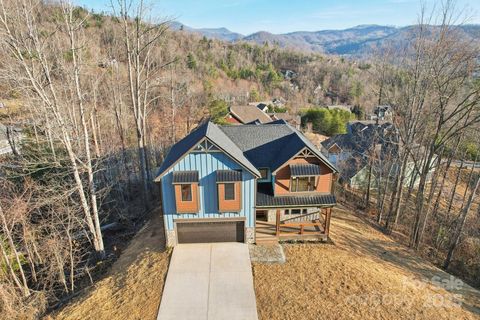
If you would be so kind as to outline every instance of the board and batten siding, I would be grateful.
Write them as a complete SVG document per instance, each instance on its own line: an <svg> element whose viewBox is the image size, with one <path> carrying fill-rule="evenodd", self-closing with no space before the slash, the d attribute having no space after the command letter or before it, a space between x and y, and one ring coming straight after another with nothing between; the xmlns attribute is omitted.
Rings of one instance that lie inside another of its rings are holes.
<svg viewBox="0 0 480 320"><path fill-rule="evenodd" d="M255 201L255 177L227 155L222 152L213 152L209 153L201 152L190 152L170 169L161 179L162 203L166 228L170 231L174 229L173 219L217 218L223 218L246 217L246 227L254 227ZM199 173L199 201L200 207L198 213L190 214L177 214L176 210L174 188L172 181L174 171L185 171L188 170L197 170ZM216 170L235 170L242 169L242 209L238 212L225 212L219 213L218 206L216 175Z"/></svg>

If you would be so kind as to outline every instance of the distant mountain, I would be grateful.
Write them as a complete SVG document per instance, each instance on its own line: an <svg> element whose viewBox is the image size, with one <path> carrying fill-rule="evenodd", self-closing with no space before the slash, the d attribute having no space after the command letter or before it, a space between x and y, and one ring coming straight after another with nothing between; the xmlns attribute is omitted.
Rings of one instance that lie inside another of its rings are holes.
<svg viewBox="0 0 480 320"><path fill-rule="evenodd" d="M264 31L257 32L246 36L231 31L225 28L214 28L194 29L183 25L184 30L200 34L209 38L232 42L241 41L245 41L260 44L268 43L277 45L281 47L307 51L318 52L329 54L344 55L360 57L368 56L375 49L383 46L388 43L395 48L401 48L408 44L412 37L412 32L413 26L399 27L375 25L360 25L355 27L342 30L324 30L312 32L306 31L300 31L283 34L274 34ZM465 37L470 40L480 42L480 25L466 25L458 27L460 36ZM182 24L176 22L175 29L180 29Z"/></svg>
<svg viewBox="0 0 480 320"><path fill-rule="evenodd" d="M237 33L231 31L226 28L203 28L199 29L194 30L200 33L208 38L218 39L220 40L231 41L233 42L244 38L244 35Z"/></svg>
<svg viewBox="0 0 480 320"><path fill-rule="evenodd" d="M243 39L244 35L237 33L231 31L224 27L218 28L200 28L198 29L186 26L179 22L171 22L170 27L175 30L183 30L194 33L197 33L211 39L224 40L222 41L234 42Z"/></svg>
<svg viewBox="0 0 480 320"><path fill-rule="evenodd" d="M243 38L246 41L252 41L258 43L263 43L267 42L271 44L276 44L282 47L286 47L295 48L303 50L312 51L335 54L350 54L353 49L360 46L363 42L381 39L396 33L398 29L394 27L371 25L364 25L342 30L326 30L314 32L306 32L302 31L276 35L265 32L258 32Z"/></svg>

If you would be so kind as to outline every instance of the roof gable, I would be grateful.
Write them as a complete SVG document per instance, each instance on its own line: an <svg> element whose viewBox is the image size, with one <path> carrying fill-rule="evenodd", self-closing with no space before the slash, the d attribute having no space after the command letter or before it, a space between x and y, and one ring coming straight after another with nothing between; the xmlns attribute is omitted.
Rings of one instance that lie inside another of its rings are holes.
<svg viewBox="0 0 480 320"><path fill-rule="evenodd" d="M205 122L177 143L173 145L159 169L156 176L155 181L159 181L163 175L181 159L198 145L202 140L206 138L218 148L254 175L260 177L261 175L255 166L245 157L243 153L225 134L219 127L211 122Z"/></svg>

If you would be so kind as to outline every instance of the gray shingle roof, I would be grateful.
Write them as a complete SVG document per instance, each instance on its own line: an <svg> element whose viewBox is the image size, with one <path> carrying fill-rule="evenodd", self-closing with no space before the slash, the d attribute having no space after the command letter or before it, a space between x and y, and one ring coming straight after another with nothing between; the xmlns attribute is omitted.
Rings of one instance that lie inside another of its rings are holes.
<svg viewBox="0 0 480 320"><path fill-rule="evenodd" d="M259 207L301 207L324 206L331 206L336 205L336 199L334 195L328 194L294 195L296 196L273 196L270 184L260 184L257 191L256 206Z"/></svg>
<svg viewBox="0 0 480 320"><path fill-rule="evenodd" d="M216 173L216 181L219 182L228 182L241 181L242 179L242 174L240 171L232 170L217 170Z"/></svg>
<svg viewBox="0 0 480 320"><path fill-rule="evenodd" d="M199 175L198 171L175 171L177 172L173 172L173 184L192 183L198 182L199 180Z"/></svg>
<svg viewBox="0 0 480 320"><path fill-rule="evenodd" d="M203 124L173 146L159 169L156 180L157 182L164 173L205 137L251 172L258 177L261 176L257 168L268 167L272 172L278 169L299 152L306 147L325 163L329 167L335 172L338 172L335 166L329 162L327 158L302 134L283 120L278 120L270 123L258 125L259 124L232 126L218 126L210 122Z"/></svg>
<svg viewBox="0 0 480 320"><path fill-rule="evenodd" d="M320 175L321 173L320 166L313 164L291 164L290 167L290 171L292 176L297 176L295 177L304 176L313 176Z"/></svg>
<svg viewBox="0 0 480 320"><path fill-rule="evenodd" d="M329 162L327 158L302 134L283 120L278 120L270 123L259 125L225 126L220 127L233 142L243 151L245 155L257 168L262 167L269 167L272 171L276 170L304 148L306 147L330 167L333 171L338 172L335 166Z"/></svg>
<svg viewBox="0 0 480 320"><path fill-rule="evenodd" d="M205 122L177 143L173 145L159 169L155 181L159 181L165 172L166 172L191 149L199 143L203 138L207 138L223 151L230 156L249 171L260 178L261 175L257 169L245 156L238 146L235 145L223 131L218 128L218 126L211 122Z"/></svg>

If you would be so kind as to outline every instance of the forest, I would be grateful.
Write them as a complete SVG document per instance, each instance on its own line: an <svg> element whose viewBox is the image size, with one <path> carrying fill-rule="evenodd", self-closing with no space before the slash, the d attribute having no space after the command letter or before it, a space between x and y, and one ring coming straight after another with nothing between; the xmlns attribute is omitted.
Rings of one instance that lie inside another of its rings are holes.
<svg viewBox="0 0 480 320"><path fill-rule="evenodd" d="M169 20L152 21L146 5L128 6L126 1L113 2L112 14L94 13L64 1L53 3L36 0L0 0L0 100L6 107L0 109L0 122L8 127L21 129L21 141L10 135L12 154L0 156L0 311L8 318L39 317L69 300L79 289L89 285L109 267L159 204L158 186L153 183L153 177L169 147L207 119L221 122L230 105L283 97L289 114L304 114L305 119L323 119L314 131L328 135L345 132L341 125L355 116L321 110L316 107L334 104L352 105L368 114L378 104L391 104L395 111L394 124L398 132L397 149L386 157L380 157L374 152L368 155L369 168L381 168L379 174L370 174L368 189L359 195L339 186L338 197L361 204L361 208L386 233L395 236L442 267L456 273L477 287L480 271L480 208L478 199L480 174L464 160L479 161L478 133L480 118L480 83L471 76L478 67L478 45L461 41L450 26L453 13L448 11L439 22L440 32L433 34L425 31L426 17L418 25L413 44L400 52L385 50L367 62L240 42L235 44L209 39L180 30L169 30ZM419 183L404 187L408 169L413 165ZM382 188L372 189L370 183L374 178ZM295 77L285 76L287 70L294 71ZM432 177L429 173L432 167L437 168Z"/></svg>

